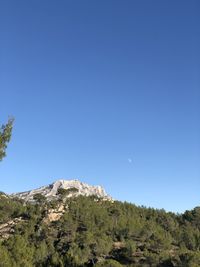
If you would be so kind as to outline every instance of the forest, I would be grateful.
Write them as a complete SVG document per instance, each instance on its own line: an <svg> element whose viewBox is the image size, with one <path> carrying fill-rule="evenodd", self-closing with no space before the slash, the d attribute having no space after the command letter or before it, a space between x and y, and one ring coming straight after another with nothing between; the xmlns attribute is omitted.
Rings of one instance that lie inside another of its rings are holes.
<svg viewBox="0 0 200 267"><path fill-rule="evenodd" d="M33 203L27 202L19 198L10 196L2 192L0 194L0 267L44 267L48 266L55 267L118 267L122 266L137 267L200 267L200 206L181 214L177 214L151 208L139 207L133 204L124 202L104 200L94 195L89 197L83 196L68 198L69 190L59 189L57 197L49 202L42 194L35 194ZM12 118L0 128L0 161L6 156L6 149L11 137L13 122Z"/></svg>
<svg viewBox="0 0 200 267"><path fill-rule="evenodd" d="M136 267L141 266L148 267L152 266L163 267L177 266L194 267L200 266L200 208L198 207L183 214L176 214L162 210L157 210L152 208L138 207L130 203L115 201L104 201L95 197L89 197L81 196L74 198L66 198L62 189L57 200L47 201L41 196L35 196L35 203L26 203L20 199L10 197L2 192L0 198L0 267L30 267L35 266L39 267L48 266L60 267L64 266L75 267L87 267L92 266L101 267L118 267L123 266ZM59 207L65 207L61 216L54 220L48 220L48 215L51 210L59 210Z"/></svg>
<svg viewBox="0 0 200 267"><path fill-rule="evenodd" d="M0 1L0 160L0 267L200 267L200 89L200 0L162 0L95 1L39 0Z"/></svg>

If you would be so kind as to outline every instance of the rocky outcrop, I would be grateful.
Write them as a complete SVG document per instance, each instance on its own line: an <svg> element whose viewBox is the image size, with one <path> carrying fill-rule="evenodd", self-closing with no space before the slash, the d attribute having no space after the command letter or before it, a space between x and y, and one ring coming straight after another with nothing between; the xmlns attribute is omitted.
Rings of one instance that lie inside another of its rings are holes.
<svg viewBox="0 0 200 267"><path fill-rule="evenodd" d="M49 209L48 208L47 213L44 219L43 220L44 223L48 224L55 221L58 221L62 216L65 212L67 208L64 204L61 204L57 206L57 207L53 209Z"/></svg>
<svg viewBox="0 0 200 267"><path fill-rule="evenodd" d="M75 197L80 195L87 196L94 196L98 198L100 198L104 200L112 200L112 199L105 191L103 187L99 186L92 186L85 183L83 183L78 180L59 180L47 186L44 186L34 190L18 193L10 195L13 197L18 197L26 201L34 202L34 197L36 194L40 194L46 197L47 200L57 199L59 198L58 193L58 192L60 188L65 189L69 191L67 197ZM71 191L68 189L77 189L73 191Z"/></svg>
<svg viewBox="0 0 200 267"><path fill-rule="evenodd" d="M14 229L17 224L24 221L23 218L19 217L20 218L16 218L7 222L3 224L0 224L0 238L5 239L9 238L9 236L15 232L15 229Z"/></svg>

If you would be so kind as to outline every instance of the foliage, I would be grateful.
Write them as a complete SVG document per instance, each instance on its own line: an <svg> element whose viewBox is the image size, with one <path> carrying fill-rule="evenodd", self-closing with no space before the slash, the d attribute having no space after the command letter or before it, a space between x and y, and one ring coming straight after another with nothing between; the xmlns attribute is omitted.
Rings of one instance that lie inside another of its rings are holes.
<svg viewBox="0 0 200 267"><path fill-rule="evenodd" d="M61 199L64 198L64 197L70 195L68 194L73 194L78 192L78 189L74 187L66 189L62 188L59 188L57 192L57 195L59 195Z"/></svg>
<svg viewBox="0 0 200 267"><path fill-rule="evenodd" d="M7 142L8 143L10 141L12 132L13 124L14 120L13 119L9 119L7 123L7 124L1 126L0 129L0 162L6 155Z"/></svg>
<svg viewBox="0 0 200 267"><path fill-rule="evenodd" d="M33 198L38 204L40 204L44 203L46 199L45 196L40 193L38 193L34 195Z"/></svg>
<svg viewBox="0 0 200 267"><path fill-rule="evenodd" d="M114 260L110 259L111 260L106 260L102 262L96 264L95 267L122 267L122 265L118 262Z"/></svg>
<svg viewBox="0 0 200 267"><path fill-rule="evenodd" d="M142 266L169 267L183 266L188 267L195 267L200 266L200 240L199 207L191 211L187 211L182 215L177 215L172 213L168 213L163 210L157 210L140 207L128 203L104 201L100 199L97 201L89 197L80 196L76 198L64 198L58 202L53 201L49 202L45 201L40 195L35 196L36 203L25 203L21 200L7 197L4 193L0 193L0 267L16 267L25 266L30 267L37 266L42 267L46 266L71 267L88 267L92 266L117 267L123 266L136 267ZM54 206L64 204L66 208L65 212L59 220L50 222L45 221L45 217ZM4 238L1 232L4 224L20 216L21 220L14 226L14 232L8 232L9 238Z"/></svg>

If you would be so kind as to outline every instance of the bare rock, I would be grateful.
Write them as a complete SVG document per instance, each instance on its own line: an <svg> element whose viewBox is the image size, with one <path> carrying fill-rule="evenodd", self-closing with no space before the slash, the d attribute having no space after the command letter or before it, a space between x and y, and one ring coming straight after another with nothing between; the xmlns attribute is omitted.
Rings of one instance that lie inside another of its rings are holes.
<svg viewBox="0 0 200 267"><path fill-rule="evenodd" d="M58 193L58 189L62 188L67 190L70 189L78 189L74 192L70 192L67 196L68 197L75 197L80 195L87 196L94 196L98 198L100 198L104 200L108 200L112 201L112 199L105 191L103 187L99 186L92 186L85 183L83 183L78 180L59 180L47 186L40 187L40 188L24 192L12 194L11 197L17 197L22 199L26 201L34 202L34 195L39 194L45 196L47 200L59 199Z"/></svg>

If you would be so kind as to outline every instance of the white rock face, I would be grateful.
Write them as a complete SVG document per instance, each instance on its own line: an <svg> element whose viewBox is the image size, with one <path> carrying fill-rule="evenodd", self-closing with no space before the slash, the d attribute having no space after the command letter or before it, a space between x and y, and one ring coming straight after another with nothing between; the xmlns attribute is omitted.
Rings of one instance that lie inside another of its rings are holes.
<svg viewBox="0 0 200 267"><path fill-rule="evenodd" d="M34 201L33 199L34 195L39 193L40 194L44 195L47 199L47 200L51 200L57 198L59 198L58 197L57 193L59 188L68 189L73 188L75 188L79 191L71 193L70 193L66 196L68 197L72 197L80 195L86 196L90 196L94 195L101 199L108 200L112 201L112 199L105 191L103 187L99 186L91 186L85 183L83 183L78 180L59 180L47 186L44 186L34 190L18 193L13 194L10 196L14 197L18 197L25 200L26 201Z"/></svg>

